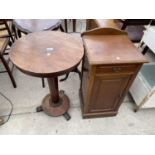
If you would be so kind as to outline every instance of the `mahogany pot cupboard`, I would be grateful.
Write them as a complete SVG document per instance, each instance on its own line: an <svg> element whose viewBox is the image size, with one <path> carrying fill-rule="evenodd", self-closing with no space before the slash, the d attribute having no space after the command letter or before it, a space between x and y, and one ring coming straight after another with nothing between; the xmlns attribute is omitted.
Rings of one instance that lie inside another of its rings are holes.
<svg viewBox="0 0 155 155"><path fill-rule="evenodd" d="M123 100L129 89L129 88L136 76L143 63L147 62L143 55L139 52L132 42L128 38L126 32L113 28L99 28L84 32L82 35L84 43L85 52L82 67L82 79L80 89L80 93L82 112L83 118L88 118L106 116L115 116L118 112L118 110Z"/></svg>

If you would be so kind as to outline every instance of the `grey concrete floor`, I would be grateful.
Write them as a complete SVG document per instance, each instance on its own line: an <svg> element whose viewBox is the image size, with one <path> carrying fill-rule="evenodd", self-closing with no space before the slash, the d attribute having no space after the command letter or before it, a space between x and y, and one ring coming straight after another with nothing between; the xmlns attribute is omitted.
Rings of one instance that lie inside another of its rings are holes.
<svg viewBox="0 0 155 155"><path fill-rule="evenodd" d="M14 107L13 112L8 122L2 126L0 126L0 134L63 134L98 134L102 135L109 134L155 134L155 109L151 109L141 110L136 113L132 112L135 106L132 100L127 95L119 110L118 115L114 117L110 117L90 119L82 119L80 106L80 102L78 93L80 80L76 73L71 73L68 79L64 82L59 82L59 88L65 90L65 93L69 96L71 105L69 112L72 117L70 121L66 121L63 116L59 117L51 117L47 116L44 112L36 113L35 110L36 107L41 104L43 97L49 92L47 82L46 83L46 87L42 89L41 79L26 75L22 73L17 69L15 68L13 73L17 83L18 87L14 89L7 74L0 74L0 91L8 97L12 102ZM0 96L0 116L2 116L6 119L8 114L10 110L10 106L7 100ZM0 64L0 69L2 69L1 66ZM82 29L79 29L80 32Z"/></svg>

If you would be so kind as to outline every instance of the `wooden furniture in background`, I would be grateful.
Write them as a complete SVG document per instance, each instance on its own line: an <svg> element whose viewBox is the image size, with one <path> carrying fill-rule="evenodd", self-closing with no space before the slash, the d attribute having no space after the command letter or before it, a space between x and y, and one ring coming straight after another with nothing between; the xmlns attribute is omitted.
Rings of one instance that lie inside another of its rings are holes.
<svg viewBox="0 0 155 155"><path fill-rule="evenodd" d="M120 29L126 31L128 34L129 39L133 42L140 42L144 33L145 28L146 30L145 26L149 24L153 24L154 26L155 22L151 22L153 21L150 19L118 19L116 20L115 21Z"/></svg>
<svg viewBox="0 0 155 155"><path fill-rule="evenodd" d="M20 31L21 32L25 33L23 34L27 34L29 33L43 31L52 30L56 30L60 28L62 32L63 31L64 33L64 30L61 24L63 22L59 19L15 19L14 18L13 23L17 29L19 37L21 37Z"/></svg>
<svg viewBox="0 0 155 155"><path fill-rule="evenodd" d="M73 25L73 32L76 32L76 19L72 19Z"/></svg>
<svg viewBox="0 0 155 155"><path fill-rule="evenodd" d="M128 34L129 39L133 42L139 42L141 39L143 35L143 31L145 30L145 25L146 25L150 24L150 21L152 26L153 25L155 25L155 21L152 22L151 21L153 20L149 19L89 19L88 18L87 23L86 29L89 30L93 29L94 28L108 27L117 28L121 30L123 30L127 32Z"/></svg>
<svg viewBox="0 0 155 155"><path fill-rule="evenodd" d="M12 21L11 19L0 19L0 28L1 34L0 34L2 39L2 37L6 38L6 37L10 38L10 43L9 41L10 47L15 40L17 38L14 31Z"/></svg>
<svg viewBox="0 0 155 155"><path fill-rule="evenodd" d="M69 98L65 94L63 90L59 92L58 81L58 76L65 74L73 70L77 67L81 60L84 54L83 50L83 46L81 40L77 37L73 36L73 35L57 31L43 31L41 32L37 32L31 33L17 40L11 48L10 58L17 68L26 74L31 75L36 77L47 78L49 86L50 92L43 100L41 106L37 108L38 112L42 110L47 114L51 116L57 116L64 115L67 120L71 118L70 117L67 112L69 105Z"/></svg>
<svg viewBox="0 0 155 155"><path fill-rule="evenodd" d="M5 67L5 71L0 71L0 73L4 73L7 72L10 78L14 88L16 88L17 87L14 77L13 77L11 68L9 66L9 57L8 60L5 58L5 55L9 54L6 51L7 47L12 45L12 44L14 41L14 36L12 32L12 24L9 20L9 23L8 21L3 19L4 20L0 20L0 59L4 66Z"/></svg>
<svg viewBox="0 0 155 155"><path fill-rule="evenodd" d="M95 28L109 27L110 28L118 28L118 27L114 20L112 19L87 19L86 22L86 30L91 30Z"/></svg>
<svg viewBox="0 0 155 155"><path fill-rule="evenodd" d="M100 28L85 32L82 34L85 50L85 54L82 66L82 80L80 89L80 93L82 105L82 113L84 118L98 117L103 116L113 116L117 114L119 107L128 91L130 86L135 78L140 68L144 62L147 62L143 55L139 53L137 49L131 42L128 38L126 32L111 28Z"/></svg>
<svg viewBox="0 0 155 155"><path fill-rule="evenodd" d="M76 32L76 19L69 19L68 20L72 22L73 32ZM68 23L66 18L65 20L64 18L65 31L66 32L68 32Z"/></svg>

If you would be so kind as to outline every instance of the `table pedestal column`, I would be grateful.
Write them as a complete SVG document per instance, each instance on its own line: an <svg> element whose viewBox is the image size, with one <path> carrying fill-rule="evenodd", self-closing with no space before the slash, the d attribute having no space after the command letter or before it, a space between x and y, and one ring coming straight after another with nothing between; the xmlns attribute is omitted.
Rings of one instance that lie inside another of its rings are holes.
<svg viewBox="0 0 155 155"><path fill-rule="evenodd" d="M64 118L65 116L66 120L69 120L70 119L70 115L67 112L69 108L69 99L64 93L64 91L59 91L58 86L58 78L57 77L53 78L48 78L48 83L50 91L50 94L46 95L43 100L42 103L41 107L39 107L37 108L37 112L42 111L42 110L47 114L50 116L56 116L54 117L64 115Z"/></svg>

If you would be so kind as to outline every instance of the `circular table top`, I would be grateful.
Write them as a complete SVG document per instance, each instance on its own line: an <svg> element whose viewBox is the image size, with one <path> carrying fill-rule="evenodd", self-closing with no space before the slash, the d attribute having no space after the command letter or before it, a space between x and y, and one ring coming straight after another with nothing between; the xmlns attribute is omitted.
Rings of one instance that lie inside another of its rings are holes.
<svg viewBox="0 0 155 155"><path fill-rule="evenodd" d="M23 32L28 33L36 32L46 30L51 30L58 27L61 23L62 21L59 19L15 19L14 18L13 23L17 28Z"/></svg>
<svg viewBox="0 0 155 155"><path fill-rule="evenodd" d="M84 53L83 46L81 39L79 37L69 34L57 31L43 31L41 32L37 32L26 35L16 41L12 46L10 50L10 58L14 65L22 71L27 74L29 74L33 76L44 77L49 77L58 76L66 73L72 70L78 65L82 58Z"/></svg>

